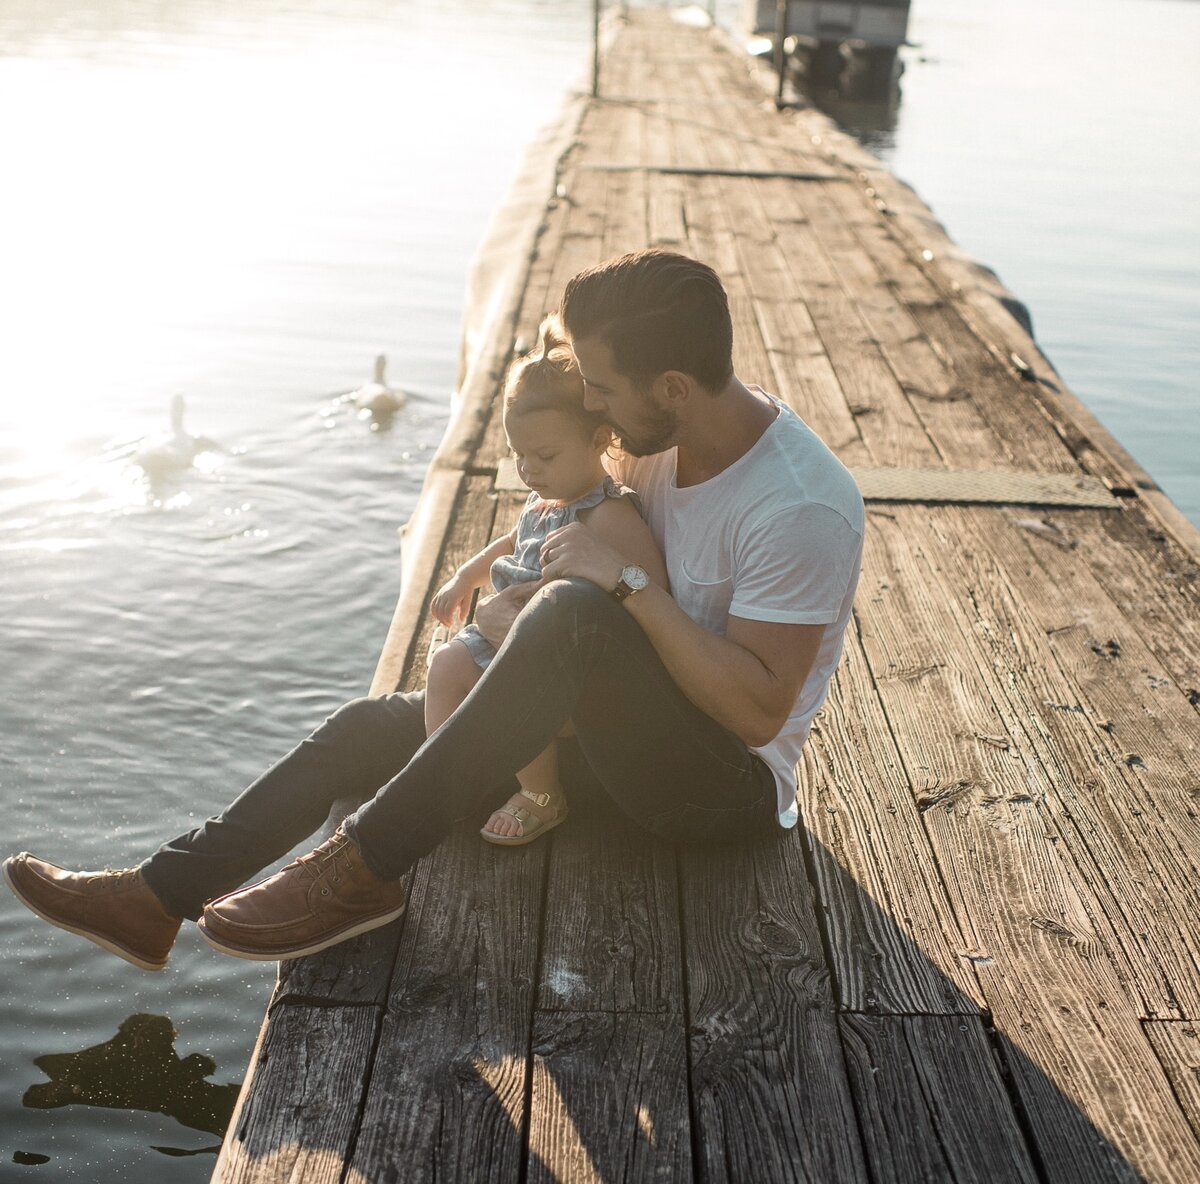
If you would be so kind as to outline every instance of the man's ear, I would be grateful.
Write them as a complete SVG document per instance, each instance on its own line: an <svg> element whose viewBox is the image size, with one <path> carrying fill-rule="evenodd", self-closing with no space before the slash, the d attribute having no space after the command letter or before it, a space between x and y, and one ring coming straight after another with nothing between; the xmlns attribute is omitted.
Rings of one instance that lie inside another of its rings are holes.
<svg viewBox="0 0 1200 1184"><path fill-rule="evenodd" d="M695 380L687 373L675 370L668 370L659 375L655 382L658 387L658 393L670 401L677 403L684 401L690 396L695 385Z"/></svg>

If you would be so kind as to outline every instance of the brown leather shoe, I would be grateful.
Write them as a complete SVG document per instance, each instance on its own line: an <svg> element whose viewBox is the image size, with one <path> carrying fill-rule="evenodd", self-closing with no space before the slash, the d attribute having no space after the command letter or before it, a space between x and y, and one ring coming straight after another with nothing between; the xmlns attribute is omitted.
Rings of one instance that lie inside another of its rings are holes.
<svg viewBox="0 0 1200 1184"><path fill-rule="evenodd" d="M163 971L182 921L166 911L137 868L97 872L71 872L23 852L4 862L4 875L14 895L29 909L52 925L84 937L138 967L150 971Z"/></svg>
<svg viewBox="0 0 1200 1184"><path fill-rule="evenodd" d="M206 941L221 952L248 960L283 960L310 955L399 918L405 907L405 881L382 881L367 869L356 846L340 827L329 840L261 882L217 898L206 905L198 926Z"/></svg>

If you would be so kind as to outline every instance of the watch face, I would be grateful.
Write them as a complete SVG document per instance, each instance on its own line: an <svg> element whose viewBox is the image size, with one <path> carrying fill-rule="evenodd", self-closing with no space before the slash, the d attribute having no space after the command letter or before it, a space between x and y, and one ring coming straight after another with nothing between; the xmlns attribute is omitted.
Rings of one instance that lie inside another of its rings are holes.
<svg viewBox="0 0 1200 1184"><path fill-rule="evenodd" d="M638 565L628 565L622 571L621 580L633 591L639 591L645 588L649 582L648 574Z"/></svg>

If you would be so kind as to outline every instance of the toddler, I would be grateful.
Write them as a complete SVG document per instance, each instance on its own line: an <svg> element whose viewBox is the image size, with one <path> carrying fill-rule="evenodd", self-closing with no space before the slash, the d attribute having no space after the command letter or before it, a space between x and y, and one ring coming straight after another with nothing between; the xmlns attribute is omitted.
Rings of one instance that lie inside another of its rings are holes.
<svg viewBox="0 0 1200 1184"><path fill-rule="evenodd" d="M537 583L542 577L539 552L548 533L578 521L630 562L642 565L655 583L668 584L663 560L636 505L636 495L606 474L602 460L614 437L602 414L584 406L584 385L571 351L553 317L542 324L539 347L512 365L505 387L503 426L521 478L532 490L516 527L467 561L435 595L431 608L436 619L447 627L467 615L473 593L490 581L497 592L517 583ZM480 833L486 841L507 845L525 844L565 820L567 812L559 777L556 749L553 744L517 774L521 791L492 815ZM473 623L436 651L429 668L425 705L427 735L431 735L456 710L479 679L497 652Z"/></svg>

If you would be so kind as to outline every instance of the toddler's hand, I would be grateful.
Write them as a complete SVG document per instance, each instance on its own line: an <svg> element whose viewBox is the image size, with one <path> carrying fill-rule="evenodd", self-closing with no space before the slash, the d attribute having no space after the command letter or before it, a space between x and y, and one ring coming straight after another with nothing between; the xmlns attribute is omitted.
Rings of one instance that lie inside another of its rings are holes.
<svg viewBox="0 0 1200 1184"><path fill-rule="evenodd" d="M542 585L540 581L512 585L493 596L482 599L477 607L475 621L486 640L497 648L502 644L517 616Z"/></svg>
<svg viewBox="0 0 1200 1184"><path fill-rule="evenodd" d="M438 622L448 627L452 627L457 619L465 621L470 605L470 598L474 590L470 583L456 575L438 590L433 599L431 609L433 615Z"/></svg>

